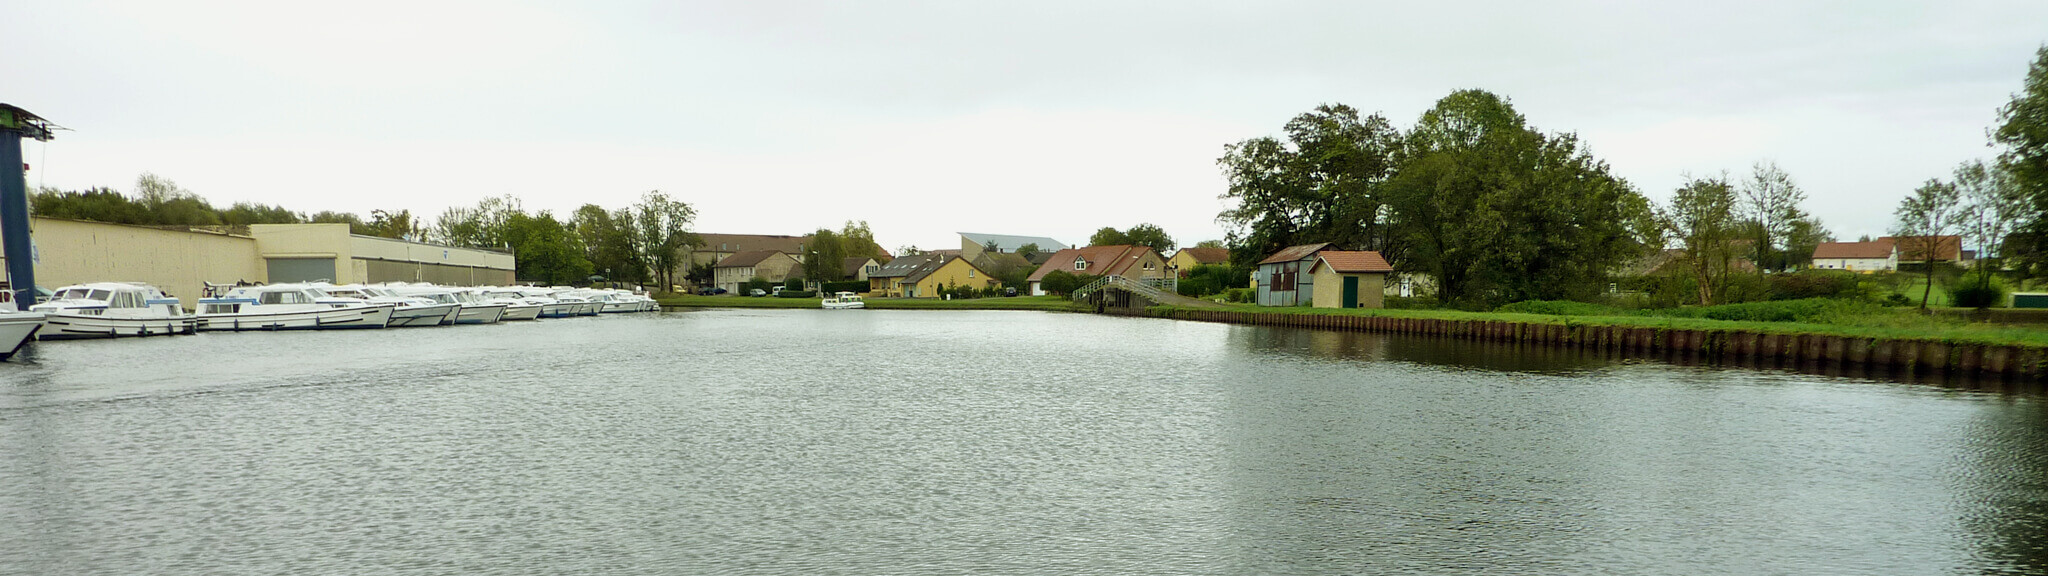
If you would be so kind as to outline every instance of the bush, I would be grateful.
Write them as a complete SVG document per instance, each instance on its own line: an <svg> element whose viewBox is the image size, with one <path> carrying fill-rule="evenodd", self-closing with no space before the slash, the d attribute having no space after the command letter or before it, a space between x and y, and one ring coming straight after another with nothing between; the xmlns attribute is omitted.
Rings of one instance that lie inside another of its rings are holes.
<svg viewBox="0 0 2048 576"><path fill-rule="evenodd" d="M757 289L767 293L773 288L774 284L760 277L754 277L741 286L739 292L742 295L751 295L752 291Z"/></svg>
<svg viewBox="0 0 2048 576"><path fill-rule="evenodd" d="M1249 288L1231 288L1226 290L1222 293L1226 302L1235 303L1250 303L1254 301L1255 294L1253 290Z"/></svg>
<svg viewBox="0 0 2048 576"><path fill-rule="evenodd" d="M1878 312L1877 306L1856 301L1824 298L1758 302L1669 310L1667 315L1696 317L1719 320L1765 322L1808 322L1823 323L1835 321L1850 316L1866 315Z"/></svg>
<svg viewBox="0 0 2048 576"><path fill-rule="evenodd" d="M787 290L803 290L805 282L803 278L797 277L790 277L784 282L783 287Z"/></svg>
<svg viewBox="0 0 2048 576"><path fill-rule="evenodd" d="M2003 284L1995 276L1973 272L1965 276L1957 287L1950 292L1953 305L1960 307L1985 308L2002 305L2007 292Z"/></svg>
<svg viewBox="0 0 2048 576"><path fill-rule="evenodd" d="M1598 304L1569 301L1551 300L1547 301L1527 301L1512 303L1499 307L1495 312L1557 315L1588 316L1602 316L1625 315L1629 313Z"/></svg>
<svg viewBox="0 0 2048 576"><path fill-rule="evenodd" d="M782 298L813 298L817 297L816 293L811 291L795 290L786 288L775 296Z"/></svg>
<svg viewBox="0 0 2048 576"><path fill-rule="evenodd" d="M1883 305L1895 307L1914 306L1914 301L1902 294L1894 292L1887 295L1882 301Z"/></svg>
<svg viewBox="0 0 2048 576"><path fill-rule="evenodd" d="M1062 270L1055 270L1041 278L1041 288L1045 291L1052 294L1065 295L1096 281L1098 277L1091 275L1078 275Z"/></svg>
<svg viewBox="0 0 2048 576"><path fill-rule="evenodd" d="M1768 276L1770 300L1791 300L1811 298L1835 298L1866 299L1870 294L1856 273L1844 270L1806 270L1797 272Z"/></svg>

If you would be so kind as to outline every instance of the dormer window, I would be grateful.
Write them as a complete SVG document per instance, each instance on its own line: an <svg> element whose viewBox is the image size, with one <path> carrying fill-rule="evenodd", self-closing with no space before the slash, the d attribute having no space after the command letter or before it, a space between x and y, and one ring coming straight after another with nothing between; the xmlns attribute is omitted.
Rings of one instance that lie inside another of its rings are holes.
<svg viewBox="0 0 2048 576"><path fill-rule="evenodd" d="M1076 258L1074 262L1074 269L1078 271L1081 270L1086 270L1088 265L1087 261L1083 258Z"/></svg>

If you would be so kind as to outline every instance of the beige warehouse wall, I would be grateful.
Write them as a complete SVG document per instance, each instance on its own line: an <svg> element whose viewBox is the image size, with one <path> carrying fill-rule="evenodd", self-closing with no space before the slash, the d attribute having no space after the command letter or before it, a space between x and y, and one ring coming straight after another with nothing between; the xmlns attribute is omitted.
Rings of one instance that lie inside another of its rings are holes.
<svg viewBox="0 0 2048 576"><path fill-rule="evenodd" d="M264 282L266 274L252 237L165 229L34 217L31 229L40 260L36 267L38 285L53 289L68 284L104 281L146 282L179 299L191 309L203 295L203 283Z"/></svg>

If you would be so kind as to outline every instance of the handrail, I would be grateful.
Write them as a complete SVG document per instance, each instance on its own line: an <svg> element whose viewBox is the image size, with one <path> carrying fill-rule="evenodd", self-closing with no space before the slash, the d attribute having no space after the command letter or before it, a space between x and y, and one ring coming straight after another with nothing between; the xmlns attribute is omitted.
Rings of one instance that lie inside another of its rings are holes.
<svg viewBox="0 0 2048 576"><path fill-rule="evenodd" d="M1160 289L1142 282L1115 275L1108 275L1073 291L1071 295L1073 299L1079 300L1096 291L1114 285L1129 291L1142 295L1155 302L1166 302L1166 293Z"/></svg>

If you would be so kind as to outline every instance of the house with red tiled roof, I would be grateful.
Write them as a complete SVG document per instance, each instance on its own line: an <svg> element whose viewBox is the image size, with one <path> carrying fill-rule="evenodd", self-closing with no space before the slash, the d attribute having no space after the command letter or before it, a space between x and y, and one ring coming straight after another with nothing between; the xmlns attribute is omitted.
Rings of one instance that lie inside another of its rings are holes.
<svg viewBox="0 0 2048 576"><path fill-rule="evenodd" d="M1313 301L1314 278L1310 271L1319 253L1332 247L1329 243L1314 243L1285 248L1260 261L1253 278L1256 289L1255 303L1262 306L1292 306Z"/></svg>
<svg viewBox="0 0 2048 576"><path fill-rule="evenodd" d="M1962 260L1961 237L1954 235L1928 236L1879 237L1877 241L1890 242L1897 246L1898 262L1909 263L1927 262L1930 251L1924 248L1932 243L1932 260L1939 262L1947 262L1954 263Z"/></svg>
<svg viewBox="0 0 2048 576"><path fill-rule="evenodd" d="M1861 242L1825 242L1817 245L1812 259L1813 267L1817 269L1849 270L1864 273L1879 271L1896 271L1900 259L1899 252L1895 243L1889 238L1881 238L1875 241Z"/></svg>
<svg viewBox="0 0 2048 576"><path fill-rule="evenodd" d="M1151 247L1127 245L1110 245L1063 249L1054 254L1034 271L1027 279L1030 295L1045 295L1041 282L1044 277L1054 271L1064 271L1076 275L1099 276L1120 276L1134 280L1166 278L1166 261Z"/></svg>
<svg viewBox="0 0 2048 576"><path fill-rule="evenodd" d="M1312 293L1312 306L1320 308L1383 308L1387 275L1395 270L1377 251L1348 251L1324 250L1317 253L1309 269L1314 284L1324 286L1323 290Z"/></svg>

